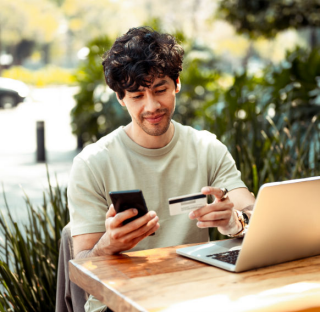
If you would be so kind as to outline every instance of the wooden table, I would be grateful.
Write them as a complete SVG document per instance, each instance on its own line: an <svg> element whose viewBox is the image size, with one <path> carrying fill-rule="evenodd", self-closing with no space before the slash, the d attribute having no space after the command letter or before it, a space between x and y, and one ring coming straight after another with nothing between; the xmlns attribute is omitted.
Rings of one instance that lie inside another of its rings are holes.
<svg viewBox="0 0 320 312"><path fill-rule="evenodd" d="M113 310L122 312L127 311L193 311L222 311L226 312L247 311L298 311L311 312L320 311L320 256L308 258L241 273L231 273L176 254L175 249L187 246L187 245L133 252L120 255L97 257L73 260L69 262L70 277L72 281L107 305Z"/></svg>

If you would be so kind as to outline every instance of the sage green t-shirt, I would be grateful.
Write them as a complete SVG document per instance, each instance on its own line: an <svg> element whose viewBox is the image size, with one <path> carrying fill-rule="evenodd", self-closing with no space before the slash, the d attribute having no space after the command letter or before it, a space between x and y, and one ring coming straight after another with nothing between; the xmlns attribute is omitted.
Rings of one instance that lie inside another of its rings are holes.
<svg viewBox="0 0 320 312"><path fill-rule="evenodd" d="M125 132L124 127L120 127L97 142L86 147L79 155L75 157L69 180L68 195L72 236L97 232L105 232L105 218L108 207L111 203L109 192L114 191L137 189L142 190L149 210L155 210L159 218L160 227L154 236L149 236L139 243L133 250L139 250L208 241L208 229L199 229L196 225L197 220L190 220L187 213L182 215L170 216L169 211L168 198L200 192L203 186L225 187L229 190L246 186L241 180L240 173L236 168L235 163L227 149L214 135L206 131L199 131L172 121L175 131L171 142L163 148L155 149L148 149L140 146L130 139Z"/></svg>

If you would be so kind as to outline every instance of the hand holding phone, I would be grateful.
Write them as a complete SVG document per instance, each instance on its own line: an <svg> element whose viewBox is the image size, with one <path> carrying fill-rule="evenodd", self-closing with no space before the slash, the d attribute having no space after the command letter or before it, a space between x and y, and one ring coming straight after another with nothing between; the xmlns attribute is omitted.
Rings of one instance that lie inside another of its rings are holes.
<svg viewBox="0 0 320 312"><path fill-rule="evenodd" d="M120 191L110 192L109 194L111 198L112 202L117 213L122 212L128 209L135 208L138 210L138 214L135 216L124 221L123 224L126 224L144 215L148 212L148 208L147 207L141 190L128 190L126 191Z"/></svg>
<svg viewBox="0 0 320 312"><path fill-rule="evenodd" d="M146 214L148 211L143 194L141 190L128 190L124 191L121 191L109 192L109 194L113 203L115 210L117 213L122 212L128 209L135 208L137 209L138 213L137 215L124 221L123 222L124 225ZM153 233L149 235L155 235L155 233Z"/></svg>

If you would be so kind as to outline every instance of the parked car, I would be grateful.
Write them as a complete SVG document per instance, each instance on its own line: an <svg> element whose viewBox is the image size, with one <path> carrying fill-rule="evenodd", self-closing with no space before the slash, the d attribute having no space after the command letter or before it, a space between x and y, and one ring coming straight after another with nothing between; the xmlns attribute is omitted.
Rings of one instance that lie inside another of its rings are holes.
<svg viewBox="0 0 320 312"><path fill-rule="evenodd" d="M9 106L14 107L18 105L19 103L23 102L29 93L29 89L27 85L21 81L8 78L4 78L0 77L0 107L5 108L3 107Z"/></svg>

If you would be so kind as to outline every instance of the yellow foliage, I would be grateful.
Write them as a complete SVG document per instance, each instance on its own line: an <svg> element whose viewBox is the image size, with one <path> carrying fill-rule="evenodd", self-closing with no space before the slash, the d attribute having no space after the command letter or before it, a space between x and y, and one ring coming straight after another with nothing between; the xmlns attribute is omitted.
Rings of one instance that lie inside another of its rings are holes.
<svg viewBox="0 0 320 312"><path fill-rule="evenodd" d="M75 0L67 0L65 1L64 2L62 8L66 15L71 16L77 11L78 7L77 1Z"/></svg>
<svg viewBox="0 0 320 312"><path fill-rule="evenodd" d="M237 57L243 57L246 53L248 49L249 45L249 41L246 38L238 36L236 37L230 38L223 40L220 41L216 49L218 53L223 53L230 50L230 54Z"/></svg>
<svg viewBox="0 0 320 312"><path fill-rule="evenodd" d="M48 1L38 0L17 0L13 1L9 0L1 0L0 18L0 22L3 26L2 33L2 39L4 42L15 43L22 39L36 39L43 42L49 42L53 40L59 26L59 21L62 15L54 5Z"/></svg>
<svg viewBox="0 0 320 312"><path fill-rule="evenodd" d="M67 85L71 85L75 83L74 77L72 71L55 66L49 65L41 69L35 71L26 69L26 68L19 66L13 67L7 70L4 70L2 74L3 77L15 79L22 81L29 85L33 85L37 87L44 87L50 85L59 85L63 84Z"/></svg>
<svg viewBox="0 0 320 312"><path fill-rule="evenodd" d="M69 23L69 27L72 31L76 31L80 30L83 24L83 20L82 22L80 18L75 18L71 19Z"/></svg>
<svg viewBox="0 0 320 312"><path fill-rule="evenodd" d="M221 77L217 80L219 87L225 90L226 90L232 86L234 82L234 76L229 74L223 74L225 75L221 75Z"/></svg>

